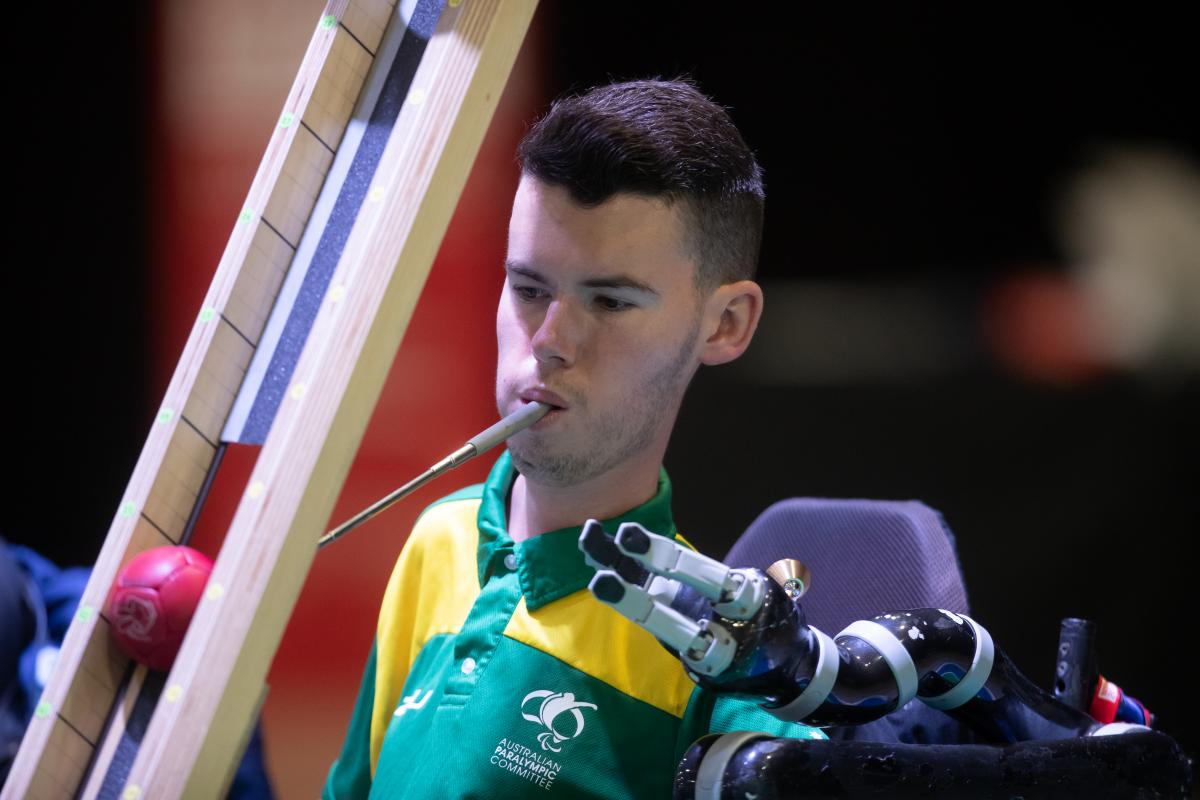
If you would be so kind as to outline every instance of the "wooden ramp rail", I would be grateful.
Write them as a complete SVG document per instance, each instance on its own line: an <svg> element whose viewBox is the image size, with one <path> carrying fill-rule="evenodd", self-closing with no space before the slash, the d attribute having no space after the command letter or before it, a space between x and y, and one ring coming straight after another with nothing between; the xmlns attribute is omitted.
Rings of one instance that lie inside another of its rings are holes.
<svg viewBox="0 0 1200 800"><path fill-rule="evenodd" d="M124 798L218 797L224 792L261 702L265 676L353 458L533 14L536 0L404 0L398 9L386 0L330 0L317 27L93 571L56 666L21 745L0 800L113 796ZM274 418L176 662L168 675L134 669L112 643L103 603L120 567L146 548L179 541L217 458L225 425L297 249L306 236L334 242L337 258ZM369 174L351 173L337 200L359 193L350 221L336 213L319 223L330 229L340 218L343 231L313 230L310 221L389 25L408 25L404 37L425 37L385 142ZM144 732L126 730L137 701L158 697ZM158 680L162 694L138 691Z"/></svg>

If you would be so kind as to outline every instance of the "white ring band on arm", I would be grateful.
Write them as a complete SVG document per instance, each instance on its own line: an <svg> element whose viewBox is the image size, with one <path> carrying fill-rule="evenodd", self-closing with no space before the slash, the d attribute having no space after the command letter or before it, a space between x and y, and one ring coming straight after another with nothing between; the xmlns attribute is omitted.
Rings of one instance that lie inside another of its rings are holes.
<svg viewBox="0 0 1200 800"><path fill-rule="evenodd" d="M908 651L890 630L872 621L860 620L852 623L836 636L853 636L864 641L880 653L889 667L897 684L899 697L895 709L901 708L916 695L918 682L916 668Z"/></svg>
<svg viewBox="0 0 1200 800"><path fill-rule="evenodd" d="M994 643L987 630L966 615L957 614L970 625L974 632L976 645L971 667L959 682L943 694L928 698L921 698L924 703L936 709L947 710L957 708L975 697L987 681L994 663Z"/></svg>
<svg viewBox="0 0 1200 800"><path fill-rule="evenodd" d="M819 649L818 661L813 677L802 692L788 704L778 708L764 708L776 718L790 722L799 722L812 713L824 702L836 683L840 659L836 644L830 637L813 626L809 626L816 637Z"/></svg>
<svg viewBox="0 0 1200 800"><path fill-rule="evenodd" d="M697 771L695 791L695 799L700 800L720 800L725 770L728 764L738 750L748 741L766 736L760 732L739 731L721 735L705 754Z"/></svg>
<svg viewBox="0 0 1200 800"><path fill-rule="evenodd" d="M1144 725L1134 723L1116 722L1103 725L1087 736L1098 736L1119 735L1134 732L1143 732L1153 730Z"/></svg>

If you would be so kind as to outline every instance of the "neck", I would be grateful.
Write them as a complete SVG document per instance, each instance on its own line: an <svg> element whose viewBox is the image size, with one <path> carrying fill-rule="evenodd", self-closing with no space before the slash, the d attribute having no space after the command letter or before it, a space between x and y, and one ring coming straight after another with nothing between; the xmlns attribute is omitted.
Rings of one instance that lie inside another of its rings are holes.
<svg viewBox="0 0 1200 800"><path fill-rule="evenodd" d="M655 452L636 462L629 462L581 484L563 487L535 483L518 474L512 488L508 513L508 533L514 541L522 541L545 532L582 525L587 519L611 519L652 499L657 491L662 452Z"/></svg>

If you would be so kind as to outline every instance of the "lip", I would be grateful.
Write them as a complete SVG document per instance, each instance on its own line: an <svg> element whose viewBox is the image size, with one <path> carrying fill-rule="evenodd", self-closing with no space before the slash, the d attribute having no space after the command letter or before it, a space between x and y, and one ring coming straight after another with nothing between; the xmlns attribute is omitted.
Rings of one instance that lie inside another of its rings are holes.
<svg viewBox="0 0 1200 800"><path fill-rule="evenodd" d="M555 393L545 389L536 387L523 390L519 393L519 397L522 401L527 403L533 401L540 402L552 406L552 410L564 410L569 407L565 400L560 396Z"/></svg>

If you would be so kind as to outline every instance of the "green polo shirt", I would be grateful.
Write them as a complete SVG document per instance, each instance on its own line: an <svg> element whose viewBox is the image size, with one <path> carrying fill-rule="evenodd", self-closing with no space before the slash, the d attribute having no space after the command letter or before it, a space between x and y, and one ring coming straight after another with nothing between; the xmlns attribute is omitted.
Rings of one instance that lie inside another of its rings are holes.
<svg viewBox="0 0 1200 800"><path fill-rule="evenodd" d="M826 738L818 729L779 721L755 705L697 689L674 658L650 635L592 597L585 587L594 573L577 548L580 527L565 528L514 543L507 533L505 508L515 472L507 451L497 461L486 482L445 497L422 512L400 556L384 596L376 633L343 749L327 778L323 798L492 797L669 797L676 766L689 744L706 733L751 730L802 738ZM609 530L633 520L653 531L679 538L670 511L670 481L662 470L655 498L604 525Z"/></svg>

